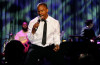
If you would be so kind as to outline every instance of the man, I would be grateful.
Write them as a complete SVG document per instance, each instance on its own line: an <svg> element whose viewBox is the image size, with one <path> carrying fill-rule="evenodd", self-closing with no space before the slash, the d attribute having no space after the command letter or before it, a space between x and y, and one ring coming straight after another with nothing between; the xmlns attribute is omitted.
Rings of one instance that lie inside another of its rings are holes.
<svg viewBox="0 0 100 65"><path fill-rule="evenodd" d="M96 35L95 34L94 30L93 29L93 25L94 25L92 20L88 20L85 22L86 26L82 29L81 34L82 38L83 36L84 41L86 41L89 42L87 41L91 42L95 42Z"/></svg>
<svg viewBox="0 0 100 65"><path fill-rule="evenodd" d="M36 63L39 59L44 57L48 58L53 62L55 63L55 61L60 62L56 60L55 60L54 56L56 52L60 49L60 27L58 20L55 19L48 15L48 9L47 4L43 3L39 3L37 6L37 12L39 16L37 16L37 17L30 21L28 28L28 38L31 43L31 44L29 48L28 56L27 56L25 64L30 65L37 65ZM46 30L45 33L44 35L44 30L43 32L44 28ZM43 37L45 37L45 41L44 39ZM57 60L57 57L56 58Z"/></svg>
<svg viewBox="0 0 100 65"><path fill-rule="evenodd" d="M81 55L83 55L87 54L87 55L89 59L89 55L90 56L94 58L94 61L92 61L92 62L96 63L94 62L95 60L97 64L99 61L98 60L100 57L99 49L97 43L97 38L99 37L96 37L95 32L93 29L93 24L94 26L93 21L94 20L87 20L85 23L86 25L82 30L81 36L83 37L83 41L85 41L84 45L85 44L83 47L85 48L83 49L85 52L86 53ZM92 43L94 44L91 44ZM85 58L84 57L84 59L85 59ZM89 65L90 65L90 64L89 63Z"/></svg>
<svg viewBox="0 0 100 65"><path fill-rule="evenodd" d="M28 26L27 22L23 22L22 26L22 30L21 30L16 34L14 39L17 40L21 41L21 42L24 46L25 47L24 52L26 53L27 52L29 47L29 42L28 44L29 41L27 37L28 27Z"/></svg>

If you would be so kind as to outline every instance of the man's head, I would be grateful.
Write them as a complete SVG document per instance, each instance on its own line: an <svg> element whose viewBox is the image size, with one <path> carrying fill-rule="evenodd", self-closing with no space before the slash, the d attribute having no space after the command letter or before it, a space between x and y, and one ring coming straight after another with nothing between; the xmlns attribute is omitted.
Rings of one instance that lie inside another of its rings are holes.
<svg viewBox="0 0 100 65"><path fill-rule="evenodd" d="M22 26L22 30L25 32L27 32L28 28L28 23L27 22L23 22Z"/></svg>
<svg viewBox="0 0 100 65"><path fill-rule="evenodd" d="M37 10L38 15L42 18L40 19L46 19L48 16L48 9L47 4L43 3L39 3L37 6L37 7L38 12Z"/></svg>
<svg viewBox="0 0 100 65"><path fill-rule="evenodd" d="M87 25L85 26L89 26L91 29L93 26L93 20L86 20L85 24Z"/></svg>

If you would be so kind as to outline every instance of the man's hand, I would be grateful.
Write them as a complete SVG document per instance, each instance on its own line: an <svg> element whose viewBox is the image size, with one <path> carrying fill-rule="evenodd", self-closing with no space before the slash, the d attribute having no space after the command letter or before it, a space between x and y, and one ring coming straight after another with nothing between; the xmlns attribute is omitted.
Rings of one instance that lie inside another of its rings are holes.
<svg viewBox="0 0 100 65"><path fill-rule="evenodd" d="M100 38L100 34L99 33L98 38Z"/></svg>
<svg viewBox="0 0 100 65"><path fill-rule="evenodd" d="M60 46L58 45L57 44L53 50L56 52L60 49Z"/></svg>
<svg viewBox="0 0 100 65"><path fill-rule="evenodd" d="M35 23L32 29L32 33L33 35L36 31L39 25L39 22Z"/></svg>

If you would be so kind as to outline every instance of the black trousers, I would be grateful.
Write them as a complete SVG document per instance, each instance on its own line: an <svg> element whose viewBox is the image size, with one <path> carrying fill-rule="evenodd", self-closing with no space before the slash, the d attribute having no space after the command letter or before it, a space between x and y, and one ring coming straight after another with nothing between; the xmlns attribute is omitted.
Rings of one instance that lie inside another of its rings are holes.
<svg viewBox="0 0 100 65"><path fill-rule="evenodd" d="M59 65L60 64L61 65L61 63L58 62L62 62L61 59L61 54L59 52L55 52L54 49L53 51L54 45L51 45L46 47L42 47L35 45L31 44L29 48L29 50L26 58L25 65L38 65L38 60L40 60L44 58L46 58L46 60L50 61L51 65Z"/></svg>

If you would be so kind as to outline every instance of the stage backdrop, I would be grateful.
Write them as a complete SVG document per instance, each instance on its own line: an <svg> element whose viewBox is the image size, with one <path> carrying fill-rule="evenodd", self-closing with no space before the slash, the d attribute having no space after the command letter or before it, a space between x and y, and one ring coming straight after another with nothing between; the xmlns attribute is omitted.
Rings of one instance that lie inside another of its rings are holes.
<svg viewBox="0 0 100 65"><path fill-rule="evenodd" d="M61 32L61 39L66 39L66 40L70 39L69 35L80 35L81 30L84 25L85 25L84 22L88 19L93 19L94 27L96 35L98 35L100 32L100 25L99 27L100 23L100 0L0 0L0 47L1 51L0 49L1 53L3 49L2 49L5 43L14 36L17 32L21 30L21 25L23 21L25 21L29 23L30 20L37 16L37 4L41 2L43 2L47 3L49 11L49 15L53 17L58 20L59 20Z"/></svg>

